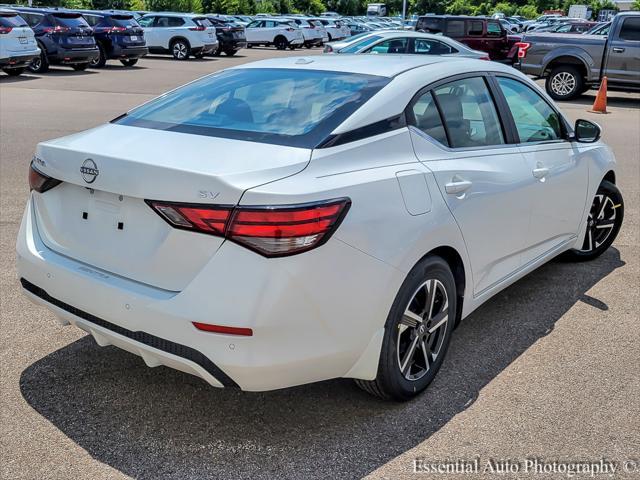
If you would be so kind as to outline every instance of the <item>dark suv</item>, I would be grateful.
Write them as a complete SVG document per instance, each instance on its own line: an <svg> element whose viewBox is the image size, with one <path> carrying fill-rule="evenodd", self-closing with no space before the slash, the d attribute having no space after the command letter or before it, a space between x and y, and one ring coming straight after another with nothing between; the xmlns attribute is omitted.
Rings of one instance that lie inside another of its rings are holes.
<svg viewBox="0 0 640 480"><path fill-rule="evenodd" d="M228 19L209 15L207 18L212 25L216 28L216 34L219 45L217 49L212 53L218 57L223 51L227 56L232 56L236 54L238 50L247 46L245 31L244 27Z"/></svg>
<svg viewBox="0 0 640 480"><path fill-rule="evenodd" d="M508 34L497 19L478 17L442 15L428 15L419 17L415 29L417 31L436 34L440 33L469 46L470 48L488 53L491 60L509 64L514 62L512 47L519 39L519 37L509 38Z"/></svg>
<svg viewBox="0 0 640 480"><path fill-rule="evenodd" d="M69 65L77 71L86 69L92 61L99 56L99 51L94 38L92 29L78 12L63 9L14 7L33 30L39 47L41 51L40 57L33 60L29 66L30 70L37 73L46 72L51 64L58 64Z"/></svg>
<svg viewBox="0 0 640 480"><path fill-rule="evenodd" d="M91 67L100 68L104 66L108 59L117 59L125 66L134 66L140 58L148 53L144 37L144 32L131 13L94 11L79 11L94 31L94 36L99 49L99 57L91 63Z"/></svg>

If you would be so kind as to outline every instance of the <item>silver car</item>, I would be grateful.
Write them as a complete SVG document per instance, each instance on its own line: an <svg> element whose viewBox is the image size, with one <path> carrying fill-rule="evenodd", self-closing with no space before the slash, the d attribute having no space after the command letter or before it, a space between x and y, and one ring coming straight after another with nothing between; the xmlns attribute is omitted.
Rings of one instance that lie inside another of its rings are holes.
<svg viewBox="0 0 640 480"><path fill-rule="evenodd" d="M417 32L397 31L380 31L358 35L345 41L329 43L325 46L324 53L359 54L367 53L372 54L417 54L436 55L459 56L477 59L489 60L489 55L485 52L474 50L463 44L445 36Z"/></svg>

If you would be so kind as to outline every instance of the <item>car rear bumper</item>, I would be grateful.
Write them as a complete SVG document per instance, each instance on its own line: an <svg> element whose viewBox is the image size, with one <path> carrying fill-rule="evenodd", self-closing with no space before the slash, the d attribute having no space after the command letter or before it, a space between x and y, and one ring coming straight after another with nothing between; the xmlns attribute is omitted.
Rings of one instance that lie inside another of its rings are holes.
<svg viewBox="0 0 640 480"><path fill-rule="evenodd" d="M140 58L148 54L150 52L146 46L142 47L138 46L134 47L130 47L114 46L111 58L120 59L133 59Z"/></svg>
<svg viewBox="0 0 640 480"><path fill-rule="evenodd" d="M228 50L238 50L242 48L246 48L247 44L246 39L219 39L219 46L223 51Z"/></svg>
<svg viewBox="0 0 640 480"><path fill-rule="evenodd" d="M80 49L58 49L56 53L48 56L49 61L53 63L70 64L87 63L100 57L99 51L96 45L96 48Z"/></svg>
<svg viewBox="0 0 640 480"><path fill-rule="evenodd" d="M32 300L51 309L64 324L71 323L90 333L101 346L112 344L142 357L149 366L165 365L200 377L215 387L236 387L251 391L270 390L339 377L375 378L386 316L404 274L336 239L310 252L280 259L267 259L233 243L226 242L188 285L180 292L164 290L115 275L56 253L44 244L38 231L34 202L29 200L17 241L17 266L24 293ZM202 332L191 323L196 322L253 329L252 337ZM349 264L348 273L335 274L336 264Z"/></svg>
<svg viewBox="0 0 640 480"><path fill-rule="evenodd" d="M323 43L322 38L315 38L311 39L307 39L304 41L304 45L307 46L321 46Z"/></svg>
<svg viewBox="0 0 640 480"><path fill-rule="evenodd" d="M38 50L24 54L16 55L5 58L0 58L0 68L16 68L25 66L29 64L32 60L40 55L40 51Z"/></svg>

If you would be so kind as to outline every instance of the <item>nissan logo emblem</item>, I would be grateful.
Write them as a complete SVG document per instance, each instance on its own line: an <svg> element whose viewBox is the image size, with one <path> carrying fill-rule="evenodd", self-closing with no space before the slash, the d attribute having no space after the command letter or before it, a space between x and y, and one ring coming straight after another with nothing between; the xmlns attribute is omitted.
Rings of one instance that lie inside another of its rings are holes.
<svg viewBox="0 0 640 480"><path fill-rule="evenodd" d="M99 171L95 162L91 159L86 159L80 168L80 171L85 182L90 184L93 183L99 174Z"/></svg>

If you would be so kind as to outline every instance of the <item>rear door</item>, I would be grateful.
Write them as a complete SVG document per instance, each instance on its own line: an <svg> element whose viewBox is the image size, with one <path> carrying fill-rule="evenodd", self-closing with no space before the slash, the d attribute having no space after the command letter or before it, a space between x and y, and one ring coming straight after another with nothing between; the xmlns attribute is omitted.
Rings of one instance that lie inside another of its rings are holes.
<svg viewBox="0 0 640 480"><path fill-rule="evenodd" d="M441 83L418 96L407 109L407 116L411 125L412 140L417 157L433 172L444 199L462 231L473 272L473 296L482 295L521 267L521 253L525 244L531 211L531 199L525 188L532 174L518 147L508 141L484 76L471 76L462 79Z"/></svg>
<svg viewBox="0 0 640 480"><path fill-rule="evenodd" d="M612 83L615 83L637 87L640 86L640 15L638 16L631 16L622 18L621 23L609 36L606 64L604 73Z"/></svg>
<svg viewBox="0 0 640 480"><path fill-rule="evenodd" d="M487 51L487 47L486 40L484 36L484 24L483 20L479 19L470 19L466 21L466 38L464 43L473 49L481 51Z"/></svg>
<svg viewBox="0 0 640 480"><path fill-rule="evenodd" d="M561 116L540 94L524 83L512 77L497 76L497 82L513 119L518 138L518 147L524 156L529 170L525 185L531 190L532 204L531 222L529 226L523 258L524 263L530 262L575 239L585 209L588 184L588 168L589 162L580 158L580 149L566 139L565 130Z"/></svg>
<svg viewBox="0 0 640 480"><path fill-rule="evenodd" d="M497 20L486 20L486 46L483 50L489 54L491 60L501 60L507 57L509 48L507 41L507 34L500 24Z"/></svg>

